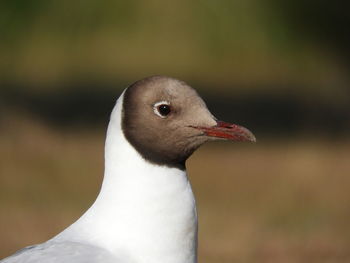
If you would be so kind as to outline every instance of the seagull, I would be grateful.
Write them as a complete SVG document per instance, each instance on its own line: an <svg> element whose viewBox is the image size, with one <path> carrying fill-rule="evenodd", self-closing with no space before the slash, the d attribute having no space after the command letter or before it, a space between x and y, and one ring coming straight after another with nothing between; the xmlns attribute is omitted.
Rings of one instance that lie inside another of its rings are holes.
<svg viewBox="0 0 350 263"><path fill-rule="evenodd" d="M99 195L91 207L74 223L53 238L43 243L27 247L0 261L2 263L140 263L197 263L197 237L198 227L196 205L190 182L187 176L185 162L197 148L205 142L218 139L255 142L255 137L249 130L239 125L218 121L210 112L196 91L184 82L173 78L162 76L152 76L135 82L124 90L113 109L108 127L105 146L105 167L103 183Z"/></svg>

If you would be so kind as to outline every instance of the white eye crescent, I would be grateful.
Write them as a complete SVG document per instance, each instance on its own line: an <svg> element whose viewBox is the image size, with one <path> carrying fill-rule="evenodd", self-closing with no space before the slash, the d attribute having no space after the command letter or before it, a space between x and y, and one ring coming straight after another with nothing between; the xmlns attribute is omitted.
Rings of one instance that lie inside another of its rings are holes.
<svg viewBox="0 0 350 263"><path fill-rule="evenodd" d="M154 104L153 109L155 114L162 118L166 118L171 112L171 107L169 102L167 101L161 101Z"/></svg>

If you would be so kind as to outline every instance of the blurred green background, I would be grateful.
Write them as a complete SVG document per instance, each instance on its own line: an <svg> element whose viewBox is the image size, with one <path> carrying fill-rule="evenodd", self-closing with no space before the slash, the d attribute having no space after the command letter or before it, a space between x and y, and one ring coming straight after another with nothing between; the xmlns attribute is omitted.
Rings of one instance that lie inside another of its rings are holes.
<svg viewBox="0 0 350 263"><path fill-rule="evenodd" d="M134 81L150 75L166 75L182 79L199 91L216 117L244 125L254 132L258 140L256 145L221 143L207 144L189 160L188 167L199 207L200 227L199 262L350 262L350 161L350 145L348 137L350 130L350 15L341 1L303 0L188 1L132 0L128 1L104 0L67 1L41 0L0 0L0 258L24 246L46 240L78 218L96 197L103 174L103 139L110 111L122 90Z"/></svg>

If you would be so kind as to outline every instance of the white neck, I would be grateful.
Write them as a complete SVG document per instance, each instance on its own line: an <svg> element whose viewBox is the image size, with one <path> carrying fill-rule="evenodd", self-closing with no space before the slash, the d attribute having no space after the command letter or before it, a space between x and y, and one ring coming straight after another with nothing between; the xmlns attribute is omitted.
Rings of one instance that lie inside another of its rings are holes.
<svg viewBox="0 0 350 263"><path fill-rule="evenodd" d="M152 164L144 160L141 156L129 143L124 136L121 127L121 117L123 98L123 93L117 102L112 114L108 129L105 150L105 173L102 187L99 196L91 208L76 222L56 237L55 240L71 240L91 243L107 249L119 257L128 257L132 262L173 263L197 263L197 220L195 200L192 191L186 172L176 168L172 168Z"/></svg>

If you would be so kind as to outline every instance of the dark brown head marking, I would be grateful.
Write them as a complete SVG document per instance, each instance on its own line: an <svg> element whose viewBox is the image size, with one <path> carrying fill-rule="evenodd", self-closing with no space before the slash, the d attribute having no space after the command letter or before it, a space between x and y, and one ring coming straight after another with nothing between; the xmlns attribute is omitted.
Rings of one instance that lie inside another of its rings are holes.
<svg viewBox="0 0 350 263"><path fill-rule="evenodd" d="M202 131L193 128L193 126L205 126L207 127L216 125L215 119L208 110L202 99L198 96L197 92L185 83L181 81L171 78L162 76L153 76L136 82L127 88L124 95L123 107L122 128L125 136L132 146L141 154L143 158L152 163L185 169L185 161L199 146L209 139Z"/></svg>

